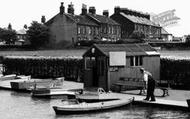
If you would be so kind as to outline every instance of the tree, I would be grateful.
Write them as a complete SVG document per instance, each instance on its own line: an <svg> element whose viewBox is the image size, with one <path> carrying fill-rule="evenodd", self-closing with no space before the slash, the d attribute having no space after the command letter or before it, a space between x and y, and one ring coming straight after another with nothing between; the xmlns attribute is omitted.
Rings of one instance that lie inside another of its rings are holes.
<svg viewBox="0 0 190 119"><path fill-rule="evenodd" d="M38 21L34 21L30 24L32 25L28 28L27 34L28 38L31 43L31 45L35 48L37 48L45 46L49 43L49 31L48 27L44 25L37 22Z"/></svg>
<svg viewBox="0 0 190 119"><path fill-rule="evenodd" d="M190 35L187 35L186 40L186 42L189 46L190 44Z"/></svg>
<svg viewBox="0 0 190 119"><path fill-rule="evenodd" d="M26 24L25 23L24 27L26 30L28 28Z"/></svg>
<svg viewBox="0 0 190 119"><path fill-rule="evenodd" d="M144 33L143 32L135 31L131 34L130 38L140 40L142 42L144 42L145 37L146 37Z"/></svg>
<svg viewBox="0 0 190 119"><path fill-rule="evenodd" d="M11 27L11 29L4 29L0 28L0 40L1 38L4 42L5 40L5 43L11 45L9 44L14 44L17 39L16 32L14 29L13 31Z"/></svg>
<svg viewBox="0 0 190 119"><path fill-rule="evenodd" d="M8 30L12 30L12 26L11 23L9 23L8 28Z"/></svg>

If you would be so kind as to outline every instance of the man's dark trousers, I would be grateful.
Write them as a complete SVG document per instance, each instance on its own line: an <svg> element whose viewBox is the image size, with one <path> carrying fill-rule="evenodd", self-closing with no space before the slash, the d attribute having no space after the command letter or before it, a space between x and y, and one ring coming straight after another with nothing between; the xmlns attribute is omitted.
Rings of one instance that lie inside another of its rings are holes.
<svg viewBox="0 0 190 119"><path fill-rule="evenodd" d="M145 100L149 100L151 97L151 101L155 101L154 91L155 89L155 80L150 76L148 76L148 82L147 91L147 95L145 99Z"/></svg>

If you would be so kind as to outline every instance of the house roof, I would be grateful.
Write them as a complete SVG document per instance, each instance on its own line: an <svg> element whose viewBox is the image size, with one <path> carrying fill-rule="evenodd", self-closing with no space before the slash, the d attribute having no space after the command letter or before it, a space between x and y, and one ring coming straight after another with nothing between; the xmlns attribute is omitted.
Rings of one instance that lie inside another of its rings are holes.
<svg viewBox="0 0 190 119"><path fill-rule="evenodd" d="M67 16L68 16L75 20L75 22L79 24L90 25L98 26L98 24L92 20L87 17L88 16L82 15L75 15L67 14Z"/></svg>
<svg viewBox="0 0 190 119"><path fill-rule="evenodd" d="M87 25L92 25L97 26L98 24L92 20L87 17L83 15L73 15L64 13L63 15L64 15L74 21L75 23ZM52 24L55 18L60 16L60 14L58 14L56 15L46 22L47 25Z"/></svg>
<svg viewBox="0 0 190 119"><path fill-rule="evenodd" d="M95 14L94 15L92 14L88 14L88 16L89 16L95 20L99 23L104 23L114 25L121 25L119 24L115 21L110 18L103 15L99 15Z"/></svg>
<svg viewBox="0 0 190 119"><path fill-rule="evenodd" d="M161 30L161 34L171 35L171 33L168 33L163 27Z"/></svg>
<svg viewBox="0 0 190 119"><path fill-rule="evenodd" d="M108 56L109 56L109 52L115 52L124 51L126 52L126 56L137 56L142 55L140 56L151 55L159 55L159 53L153 48L148 44L140 43L138 44L95 44L91 47L95 47L96 48L105 55ZM85 56L90 53L88 52L92 50L88 50L83 56Z"/></svg>
<svg viewBox="0 0 190 119"><path fill-rule="evenodd" d="M22 35L26 34L27 29L26 31L26 29L21 29L15 32L18 34L22 34Z"/></svg>
<svg viewBox="0 0 190 119"><path fill-rule="evenodd" d="M128 15L122 12L120 14L131 21L131 22L135 23L148 25L152 26L161 27L148 19L145 18L132 15Z"/></svg>
<svg viewBox="0 0 190 119"><path fill-rule="evenodd" d="M52 24L54 20L59 14L56 14L55 16L48 20L45 24L48 25Z"/></svg>

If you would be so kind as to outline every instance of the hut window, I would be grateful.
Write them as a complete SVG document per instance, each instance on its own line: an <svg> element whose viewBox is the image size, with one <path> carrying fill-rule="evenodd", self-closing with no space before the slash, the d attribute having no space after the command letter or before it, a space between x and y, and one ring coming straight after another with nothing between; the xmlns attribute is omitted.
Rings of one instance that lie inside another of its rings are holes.
<svg viewBox="0 0 190 119"><path fill-rule="evenodd" d="M86 57L85 60L85 69L92 69L95 62L95 58L93 57Z"/></svg>
<svg viewBox="0 0 190 119"><path fill-rule="evenodd" d="M139 62L139 57L137 56L135 56L135 66L138 66Z"/></svg>
<svg viewBox="0 0 190 119"><path fill-rule="evenodd" d="M132 57L130 57L130 66L134 66L134 58Z"/></svg>
<svg viewBox="0 0 190 119"><path fill-rule="evenodd" d="M139 60L140 66L144 65L143 64L143 57L141 56L140 55Z"/></svg>
<svg viewBox="0 0 190 119"><path fill-rule="evenodd" d="M142 66L143 64L142 56L134 56L130 57L130 66Z"/></svg>

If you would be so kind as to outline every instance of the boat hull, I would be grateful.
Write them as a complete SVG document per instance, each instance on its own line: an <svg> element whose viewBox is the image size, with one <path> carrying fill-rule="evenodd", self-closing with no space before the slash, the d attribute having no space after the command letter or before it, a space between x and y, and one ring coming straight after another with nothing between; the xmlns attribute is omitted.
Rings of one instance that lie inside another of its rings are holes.
<svg viewBox="0 0 190 119"><path fill-rule="evenodd" d="M112 109L124 106L129 104L135 99L131 98L129 99L121 99L109 101L105 101L93 103L84 103L84 104L82 103L79 105L57 106L53 106L53 108L56 114L61 114L65 115L74 114L80 114L94 112L100 112L104 110Z"/></svg>
<svg viewBox="0 0 190 119"><path fill-rule="evenodd" d="M188 105L188 109L190 110L190 99L187 99L186 101Z"/></svg>

